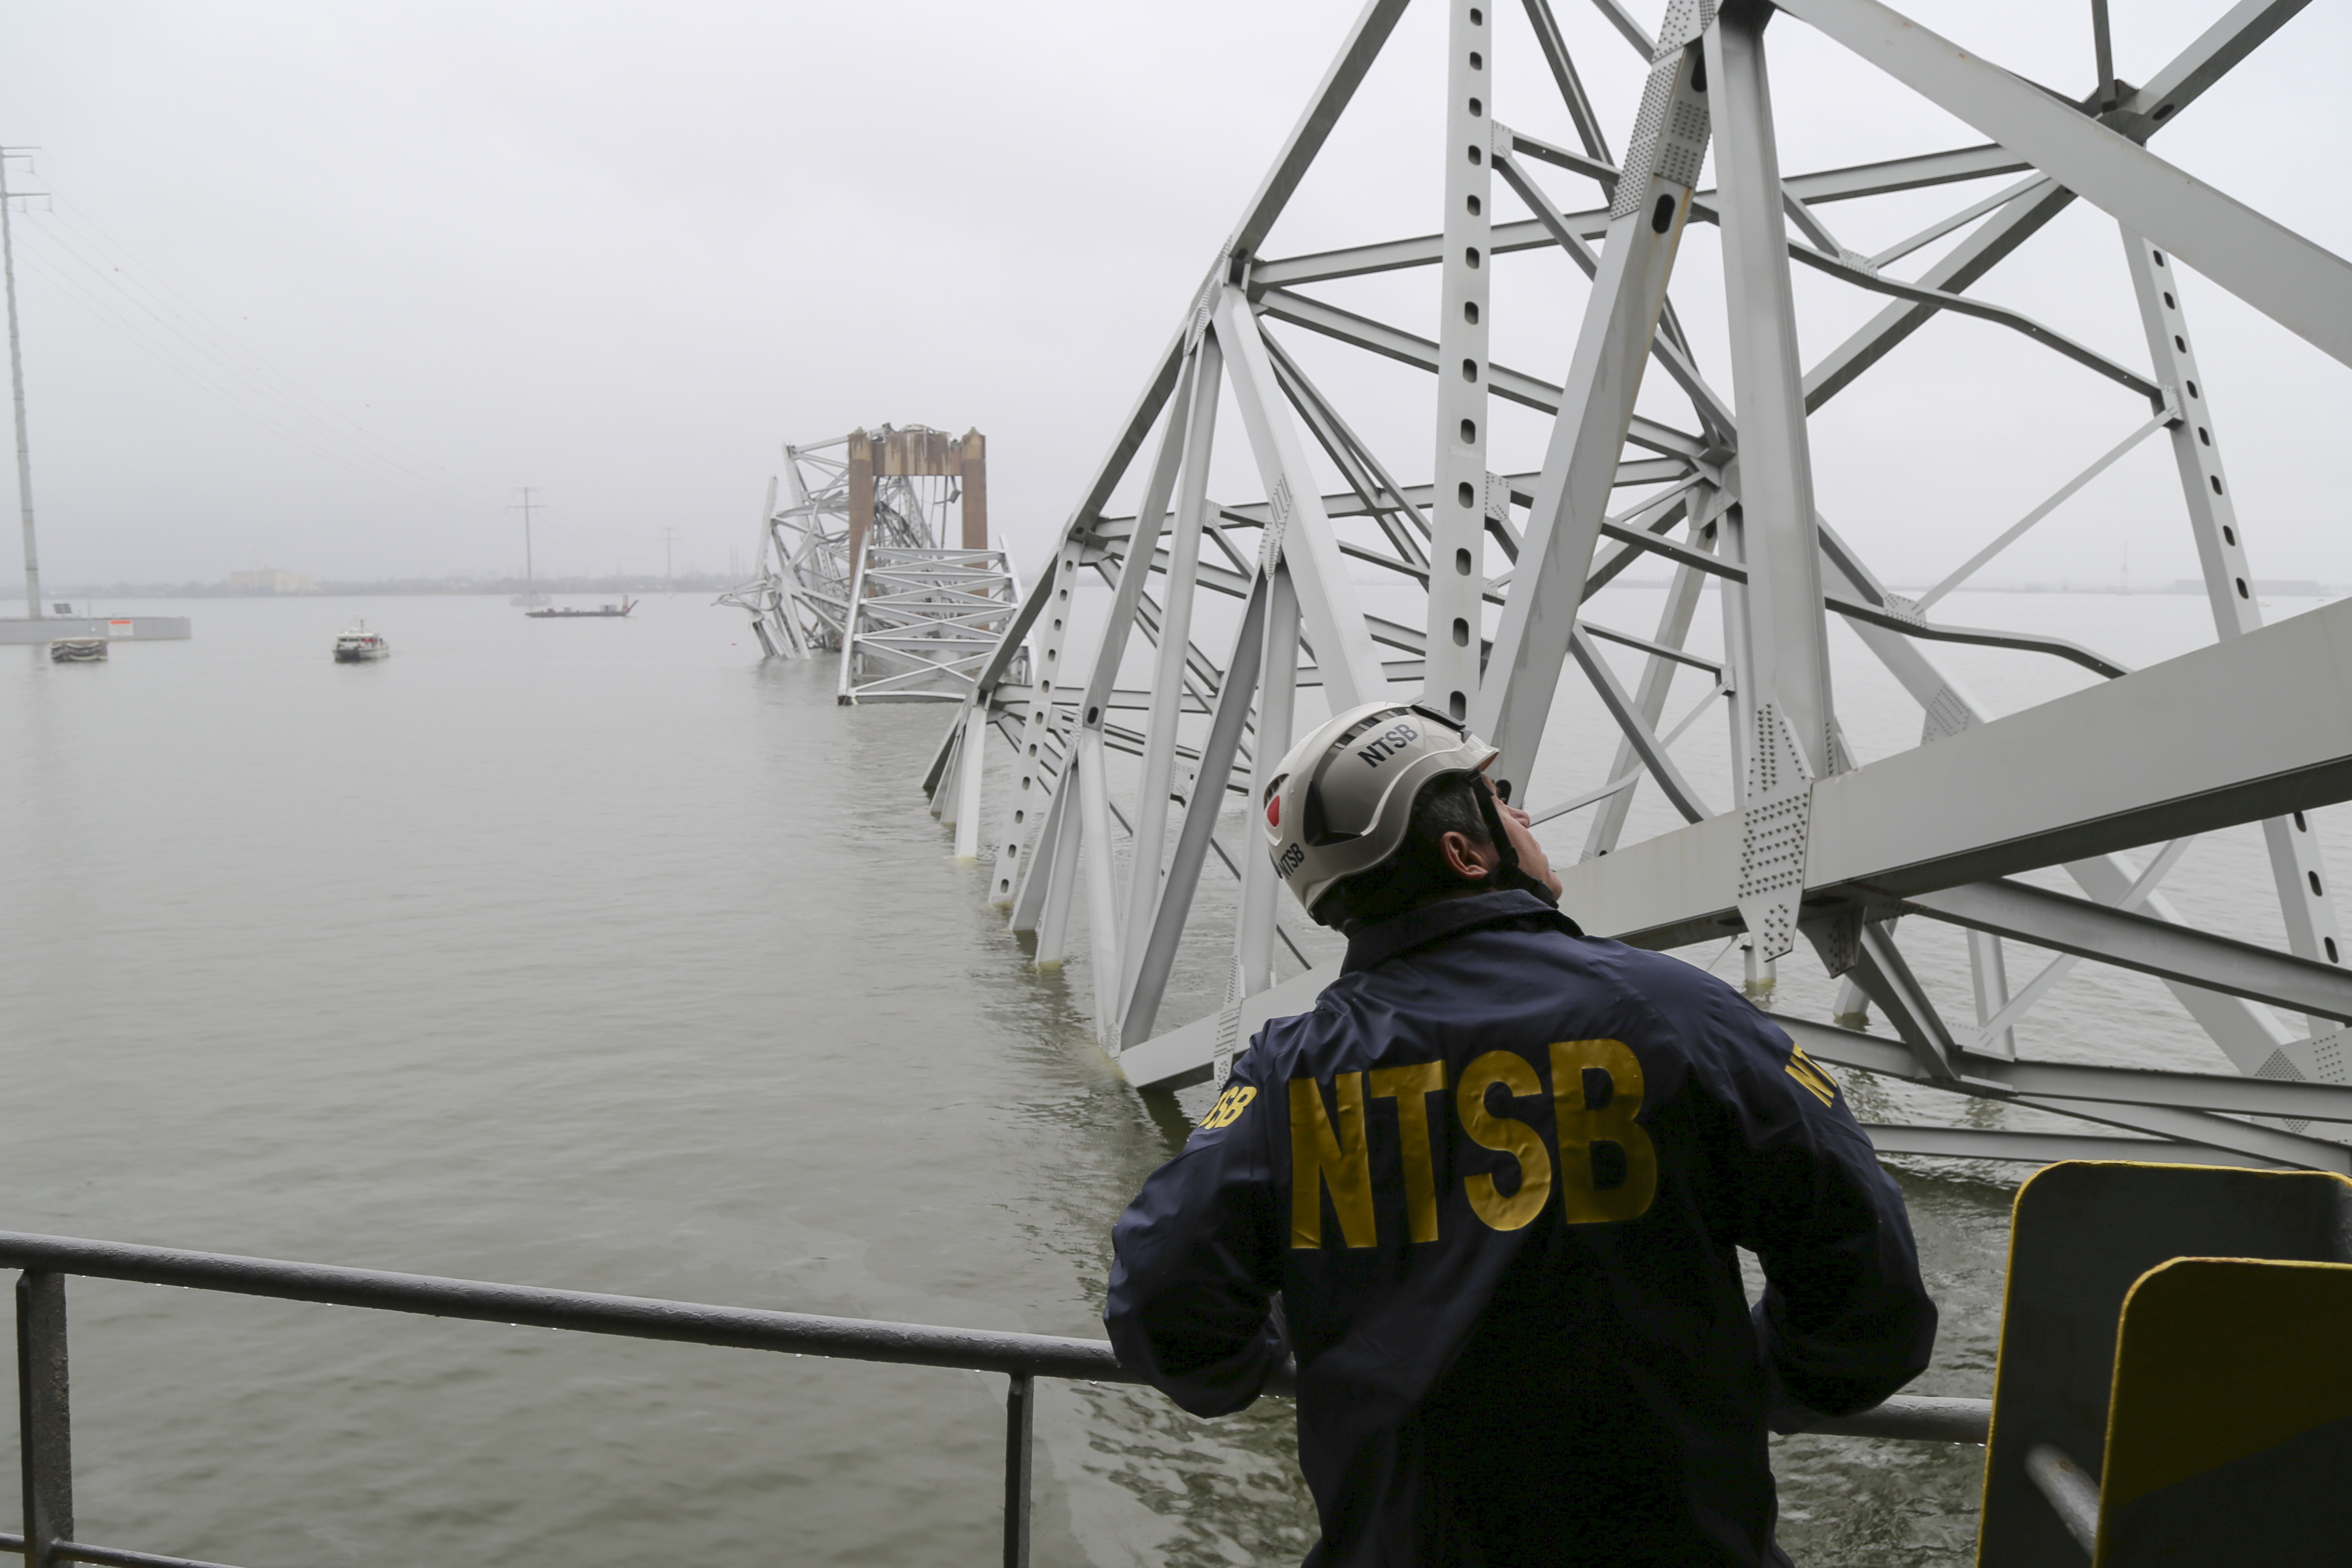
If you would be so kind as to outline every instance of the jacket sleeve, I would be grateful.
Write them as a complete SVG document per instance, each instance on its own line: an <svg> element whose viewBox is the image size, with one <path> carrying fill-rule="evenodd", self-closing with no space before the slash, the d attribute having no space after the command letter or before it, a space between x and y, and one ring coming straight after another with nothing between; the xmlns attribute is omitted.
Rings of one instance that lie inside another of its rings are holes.
<svg viewBox="0 0 2352 1568"><path fill-rule="evenodd" d="M1726 1018L1732 1095L1724 1151L1740 1244L1758 1254L1767 1283L1753 1315L1759 1348L1776 1385L1776 1427L1790 1426L1790 1404L1830 1415L1844 1415L1880 1403L1925 1370L1933 1349L1938 1313L1921 1279L1916 1248L1901 1192L1883 1169L1833 1078L1794 1047L1783 1033L1726 989L1724 1007L1746 1016Z"/></svg>
<svg viewBox="0 0 2352 1568"><path fill-rule="evenodd" d="M1279 1096L1265 1093L1247 1070L1265 1054L1254 1050L1239 1059L1226 1091L1179 1155L1152 1174L1116 1225L1105 1323L1119 1360L1196 1415L1217 1416L1250 1405L1287 1353L1272 1299L1281 1279L1268 1127L1280 1111Z"/></svg>

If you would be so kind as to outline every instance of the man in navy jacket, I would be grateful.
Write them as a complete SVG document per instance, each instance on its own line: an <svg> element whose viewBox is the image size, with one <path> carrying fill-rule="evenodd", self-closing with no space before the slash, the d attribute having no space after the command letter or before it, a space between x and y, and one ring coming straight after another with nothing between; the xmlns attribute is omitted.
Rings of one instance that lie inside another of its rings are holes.
<svg viewBox="0 0 2352 1568"><path fill-rule="evenodd" d="M1682 961L1586 936L1551 903L1559 887L1520 815L1493 801L1478 773L1494 752L1434 713L1382 704L1343 712L1293 752L1268 794L1269 853L1310 911L1349 933L1343 972L1308 1015L1268 1023L1179 1156L1154 1174L1117 1225L1107 1324L1121 1359L1196 1415L1219 1415L1248 1405L1287 1354L1297 1362L1299 1457L1323 1529L1308 1564L1780 1564L1767 1427L1809 1410L1843 1415L1882 1401L1926 1366L1936 1330L1902 1201L1831 1079L1738 994ZM1768 1285L1751 1310L1737 1257L1743 1247L1759 1258Z"/></svg>

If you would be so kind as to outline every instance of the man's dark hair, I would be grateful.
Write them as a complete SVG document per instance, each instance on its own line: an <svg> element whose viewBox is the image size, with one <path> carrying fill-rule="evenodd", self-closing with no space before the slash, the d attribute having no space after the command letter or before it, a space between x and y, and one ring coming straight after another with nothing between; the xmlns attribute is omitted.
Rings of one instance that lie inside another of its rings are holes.
<svg viewBox="0 0 2352 1568"><path fill-rule="evenodd" d="M1423 904L1471 888L1447 863L1440 843L1446 833L1460 832L1475 846L1494 847L1473 775L1454 773L1430 781L1416 795L1405 837L1395 855L1379 866L1339 880L1318 903L1315 914L1320 923L1349 932L1405 912Z"/></svg>

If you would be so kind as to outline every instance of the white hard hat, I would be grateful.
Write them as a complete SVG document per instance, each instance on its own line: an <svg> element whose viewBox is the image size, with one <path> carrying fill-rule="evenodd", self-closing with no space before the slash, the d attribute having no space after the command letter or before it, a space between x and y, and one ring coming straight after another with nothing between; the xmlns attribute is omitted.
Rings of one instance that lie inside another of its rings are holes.
<svg viewBox="0 0 2352 1568"><path fill-rule="evenodd" d="M1449 774L1476 775L1500 754L1461 726L1426 708L1391 701L1362 704L1337 714L1292 748L1280 763L1260 805L1267 846L1277 874L1309 913L1339 880L1377 868L1395 855L1404 841L1415 801L1424 784Z"/></svg>

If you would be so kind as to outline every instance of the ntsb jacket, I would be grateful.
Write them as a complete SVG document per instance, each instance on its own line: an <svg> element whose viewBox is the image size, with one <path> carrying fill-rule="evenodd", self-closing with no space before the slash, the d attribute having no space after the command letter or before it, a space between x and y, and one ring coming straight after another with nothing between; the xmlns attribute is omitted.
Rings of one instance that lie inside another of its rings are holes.
<svg viewBox="0 0 2352 1568"><path fill-rule="evenodd" d="M1767 1414L1790 1403L1836 1415L1880 1402L1925 1367L1936 1328L1903 1204L1832 1079L1738 994L1681 960L1583 936L1570 921L1526 892L1510 889L1433 904L1360 933L1311 1014L1268 1022L1180 1155L1153 1174L1118 1223L1105 1322L1121 1360L1199 1415L1249 1405L1289 1350L1299 1365L1298 1450L1324 1532L1308 1568L1366 1564L1779 1564ZM1751 1314L1735 1248L1757 1253L1768 1284Z"/></svg>

